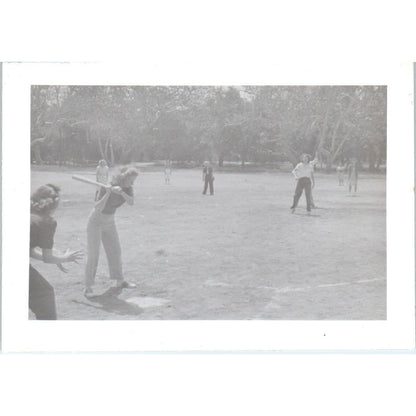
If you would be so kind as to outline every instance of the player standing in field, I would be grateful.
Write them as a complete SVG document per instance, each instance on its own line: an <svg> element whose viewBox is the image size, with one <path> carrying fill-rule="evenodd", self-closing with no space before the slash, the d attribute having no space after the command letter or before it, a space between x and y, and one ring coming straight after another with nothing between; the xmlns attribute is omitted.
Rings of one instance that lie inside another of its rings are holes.
<svg viewBox="0 0 416 416"><path fill-rule="evenodd" d="M165 167L164 171L165 175L165 184L170 184L170 179L172 170L171 169L171 162L169 159L165 161Z"/></svg>
<svg viewBox="0 0 416 416"><path fill-rule="evenodd" d="M96 181L104 184L108 184L109 176L109 168L106 161L103 159L104 160L100 160L98 165L96 169ZM95 195L95 202L96 200L97 202L100 191L101 188L98 188Z"/></svg>
<svg viewBox="0 0 416 416"><path fill-rule="evenodd" d="M92 287L94 283L98 264L100 247L102 241L106 253L109 269L110 279L116 280L116 288L136 288L135 284L125 281L123 276L121 250L118 233L116 227L114 215L117 209L126 202L130 205L134 204L133 184L138 175L137 169L131 168L122 168L118 174L114 176L111 182L111 188L101 188L98 199L93 210L89 216L87 228L88 253L85 274L85 285L84 294L87 296L92 295Z"/></svg>
<svg viewBox="0 0 416 416"><path fill-rule="evenodd" d="M318 159L316 157L315 159L310 161L309 164L311 165L312 169L312 175L317 164L318 163ZM312 188L311 190L310 198L311 204L311 208L314 209L316 208L314 201L313 195L312 192ZM315 184L315 178L314 180L314 186ZM309 154L308 156L310 157Z"/></svg>
<svg viewBox="0 0 416 416"><path fill-rule="evenodd" d="M355 195L357 191L358 178L358 174L357 159L353 157L347 167L348 176L349 192L350 194L353 188L354 190L354 195Z"/></svg>
<svg viewBox="0 0 416 416"><path fill-rule="evenodd" d="M312 205L311 198L311 190L314 185L315 181L314 182L313 166L310 162L310 156L307 154L303 154L301 158L301 162L296 165L292 172L297 182L296 184L295 193L292 206L291 207L292 213L294 213L297 206L299 200L302 194L304 189L307 203L307 211L309 216L311 209Z"/></svg>
<svg viewBox="0 0 416 416"><path fill-rule="evenodd" d="M213 169L212 165L208 162L207 161L203 163L202 179L204 183L203 195L205 195L209 186L210 191L210 195L214 195L214 180Z"/></svg>
<svg viewBox="0 0 416 416"><path fill-rule="evenodd" d="M67 271L61 264L65 262L76 262L83 257L80 250L74 251L67 250L65 253L60 253L53 249L54 241L54 236L57 225L56 221L52 216L59 204L60 196L60 188L53 184L48 184L40 187L31 196L30 248L30 257L48 263L57 265L60 270L66 273ZM57 318L54 290L52 286L31 264L29 270L29 307L35 315L37 320L56 320Z"/></svg>
<svg viewBox="0 0 416 416"><path fill-rule="evenodd" d="M337 173L339 186L343 186L344 184L344 180L345 166L341 165L338 165L336 169Z"/></svg>

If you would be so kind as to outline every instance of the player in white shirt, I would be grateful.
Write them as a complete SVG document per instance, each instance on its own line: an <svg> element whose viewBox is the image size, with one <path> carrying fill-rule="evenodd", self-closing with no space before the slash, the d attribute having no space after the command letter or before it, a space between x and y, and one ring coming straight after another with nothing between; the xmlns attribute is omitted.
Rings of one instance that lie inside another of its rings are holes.
<svg viewBox="0 0 416 416"><path fill-rule="evenodd" d="M296 184L295 193L292 206L291 207L292 213L294 213L297 206L299 200L302 194L304 189L307 203L307 211L309 215L312 207L311 194L311 190L315 183L313 171L314 169L314 161L311 162L311 157L307 154L303 154L301 158L301 162L294 168L292 172L297 182Z"/></svg>
<svg viewBox="0 0 416 416"><path fill-rule="evenodd" d="M106 161L104 160L100 160L98 165L96 169L96 181L104 184L108 184L109 176L109 168ZM101 187L99 187L96 192L95 197L96 202L98 198L98 197Z"/></svg>

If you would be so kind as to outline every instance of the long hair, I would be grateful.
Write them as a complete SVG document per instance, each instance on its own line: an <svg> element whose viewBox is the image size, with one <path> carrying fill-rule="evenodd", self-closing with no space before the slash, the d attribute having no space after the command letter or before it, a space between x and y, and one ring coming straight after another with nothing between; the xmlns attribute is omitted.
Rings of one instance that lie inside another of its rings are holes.
<svg viewBox="0 0 416 416"><path fill-rule="evenodd" d="M131 167L125 167L121 169L120 169L119 173L118 173L112 177L111 184L113 186L119 186L123 187L125 183L125 179L131 177L137 177L139 173L138 172L135 168Z"/></svg>
<svg viewBox="0 0 416 416"><path fill-rule="evenodd" d="M46 184L38 188L31 196L31 212L36 213L42 215L46 215L55 209L56 209L59 204L60 198L60 189L57 185L53 184Z"/></svg>

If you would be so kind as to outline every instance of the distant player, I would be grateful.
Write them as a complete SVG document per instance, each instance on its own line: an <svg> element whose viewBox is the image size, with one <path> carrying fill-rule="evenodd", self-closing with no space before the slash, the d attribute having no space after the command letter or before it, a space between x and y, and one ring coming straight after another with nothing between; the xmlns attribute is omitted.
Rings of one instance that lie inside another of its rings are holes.
<svg viewBox="0 0 416 416"><path fill-rule="evenodd" d="M108 184L109 176L109 168L106 161L103 159L104 160L100 160L98 165L96 169L96 181L104 184ZM99 187L96 192L95 197L95 201L99 200L98 199L99 193L101 188Z"/></svg>
<svg viewBox="0 0 416 416"><path fill-rule="evenodd" d="M56 264L61 271L68 272L61 264L67 262L75 262L82 258L82 251L73 251L68 250L64 253L60 253L53 249L54 241L54 236L57 225L56 221L52 216L59 204L60 196L60 188L53 184L48 184L40 187L31 196L30 246L30 257L34 259L40 260L45 263ZM38 320L56 320L57 316L54 290L52 286L31 264L29 270L29 307Z"/></svg>
<svg viewBox="0 0 416 416"><path fill-rule="evenodd" d="M136 288L135 284L125 281L123 276L122 265L121 248L118 234L115 222L115 213L118 208L126 202L130 205L134 204L133 184L138 175L137 169L131 168L122 168L119 173L112 178L111 183L111 188L101 188L98 201L95 204L94 208L89 217L87 228L87 239L88 251L87 262L85 270L85 284L84 295L89 297L93 293L92 289L95 279L98 264L101 242L103 245L107 258L109 269L110 278L116 281L116 288Z"/></svg>
<svg viewBox="0 0 416 416"><path fill-rule="evenodd" d="M338 165L336 169L337 173L338 181L339 186L343 186L344 185L345 167L340 164L341 165Z"/></svg>
<svg viewBox="0 0 416 416"><path fill-rule="evenodd" d="M310 162L310 156L307 154L303 154L301 158L301 162L296 165L292 172L295 178L296 182L295 194L291 208L292 213L294 213L297 206L299 200L302 194L304 189L307 203L307 211L309 215L312 207L311 194L311 190L315 183L314 178L313 170L314 170L313 166Z"/></svg>
<svg viewBox="0 0 416 416"><path fill-rule="evenodd" d="M312 173L313 173L318 162L318 160L316 157L315 159L310 161L309 164L311 165L312 169ZM311 203L311 208L314 209L316 208L316 204L315 206L312 190L311 188L311 193L310 197ZM308 156L310 157L309 154ZM314 184L315 186L315 181Z"/></svg>
<svg viewBox="0 0 416 416"><path fill-rule="evenodd" d="M214 180L213 169L212 164L207 161L203 163L202 179L204 183L203 195L205 195L209 186L210 191L210 195L214 195Z"/></svg>
<svg viewBox="0 0 416 416"><path fill-rule="evenodd" d="M356 158L352 158L350 162L347 166L348 178L349 193L351 193L353 188L354 190L354 195L355 195L357 191L358 177L358 171L357 160Z"/></svg>
<svg viewBox="0 0 416 416"><path fill-rule="evenodd" d="M165 161L165 166L164 170L165 176L165 184L170 184L170 179L172 171L171 166L171 162L169 159Z"/></svg>

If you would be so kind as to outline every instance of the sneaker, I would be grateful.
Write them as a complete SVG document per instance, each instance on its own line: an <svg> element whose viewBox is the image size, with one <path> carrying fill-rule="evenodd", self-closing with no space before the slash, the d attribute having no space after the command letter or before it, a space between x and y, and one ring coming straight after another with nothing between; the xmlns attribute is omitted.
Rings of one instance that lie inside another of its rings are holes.
<svg viewBox="0 0 416 416"><path fill-rule="evenodd" d="M133 289L137 287L137 285L133 283L126 281L122 281L115 286L118 288L124 289L122 288L129 289Z"/></svg>
<svg viewBox="0 0 416 416"><path fill-rule="evenodd" d="M91 296L93 295L93 291L91 287L86 287L83 292L84 296L87 297Z"/></svg>
<svg viewBox="0 0 416 416"><path fill-rule="evenodd" d="M294 214L295 213L295 209L297 209L293 207L289 208L291 209L291 213Z"/></svg>

